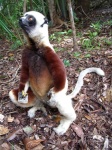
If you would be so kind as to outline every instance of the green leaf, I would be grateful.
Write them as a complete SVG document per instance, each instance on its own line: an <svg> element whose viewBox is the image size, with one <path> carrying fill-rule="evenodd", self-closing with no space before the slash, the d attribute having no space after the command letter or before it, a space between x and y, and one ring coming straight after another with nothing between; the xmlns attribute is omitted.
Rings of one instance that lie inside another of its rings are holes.
<svg viewBox="0 0 112 150"><path fill-rule="evenodd" d="M77 58L82 54L79 52L75 52L73 55Z"/></svg>
<svg viewBox="0 0 112 150"><path fill-rule="evenodd" d="M91 56L90 54L87 54L83 57L88 58L92 57Z"/></svg>
<svg viewBox="0 0 112 150"><path fill-rule="evenodd" d="M65 59L64 61L64 65L67 67L68 66L70 66L70 61Z"/></svg>
<svg viewBox="0 0 112 150"><path fill-rule="evenodd" d="M99 34L97 32L93 32L93 36L97 36Z"/></svg>

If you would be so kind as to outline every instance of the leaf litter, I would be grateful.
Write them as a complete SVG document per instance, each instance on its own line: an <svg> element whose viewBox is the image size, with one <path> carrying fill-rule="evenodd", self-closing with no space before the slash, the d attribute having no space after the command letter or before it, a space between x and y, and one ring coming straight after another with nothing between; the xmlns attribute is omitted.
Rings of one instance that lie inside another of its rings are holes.
<svg viewBox="0 0 112 150"><path fill-rule="evenodd" d="M106 75L103 78L93 73L87 75L84 79L84 85L81 90L79 94L73 99L73 105L75 110L76 108L77 118L74 125L74 122L66 133L62 136L57 136L53 130L53 127L57 126L60 120L60 116L58 110L47 107L48 117L43 116L42 112L37 111L35 118L31 119L27 116L27 109L16 107L10 100L8 96L8 92L12 89L18 87L19 82L20 74L21 56L22 48L17 50L12 53L7 49L11 44L4 40L1 44L0 47L4 51L1 51L1 55L3 56L0 60L0 77L5 75L5 78L0 78L0 82L3 81L0 85L0 112L1 116L0 129L0 134L2 137L0 140L1 145L5 147L3 139L5 139L8 141L6 145L8 144L7 149L8 150L8 147L12 147L16 150L24 150L25 146L23 141L27 138L32 141L28 145L32 146L35 145L32 149L39 150L43 149L48 150L52 149L55 150L70 150L80 150L81 148L80 140L86 144L86 149L91 150L93 149L98 150L105 149L112 150L112 115L111 116L112 108L111 92L112 80L112 65L111 48L106 46L100 50L86 51L86 49L82 49L79 42L80 51L77 53L81 55L76 57L76 51L74 51L70 42L51 43L60 51L57 52L60 57L63 61L70 62L66 66L68 81L69 79L69 83L68 94L72 91L77 81L80 71L88 67L99 67L104 70ZM93 138L94 134L94 127L97 131L97 134L105 139L101 141ZM29 131L22 130L29 126ZM15 59L10 59L7 57L12 57ZM37 139L36 140L35 135L37 135ZM88 55L90 57L84 57ZM40 142L37 140L41 139ZM61 47L63 49L61 52ZM69 42L69 36L68 39ZM77 40L80 41L80 39Z"/></svg>

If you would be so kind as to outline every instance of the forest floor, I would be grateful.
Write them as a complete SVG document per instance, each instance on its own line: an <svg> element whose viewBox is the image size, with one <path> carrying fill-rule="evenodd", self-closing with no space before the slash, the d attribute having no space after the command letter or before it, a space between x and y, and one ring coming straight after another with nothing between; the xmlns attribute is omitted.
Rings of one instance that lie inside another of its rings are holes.
<svg viewBox="0 0 112 150"><path fill-rule="evenodd" d="M48 116L46 118L41 111L37 111L35 118L31 119L27 116L28 109L18 107L13 104L10 100L8 96L9 91L14 88L18 87L20 75L21 60L22 46L15 50L11 50L9 41L3 40L0 41L0 150L24 150L27 146L36 148L29 148L35 150L95 150L112 150L112 44L106 41L102 45L101 39L106 39L110 40L111 36L111 26L106 30L102 30L98 36L93 38L92 40L97 40L91 42L96 42L96 46L93 48L91 44L91 50L89 49L87 44L84 39L88 39L88 29L78 30L77 29L77 33L81 33L77 38L79 47L79 51L77 53L72 47L73 43L72 40L72 36L64 35L59 34L58 37L54 34L50 37L51 42L60 57L63 61L65 65L67 71L67 75L69 83L68 94L74 89L78 77L80 72L85 69L89 67L99 67L103 69L105 73L105 77L101 77L94 73L89 74L88 73L84 79L84 85L81 90L79 94L73 99L73 105L75 110L77 114L77 118L65 134L61 136L59 136L53 131L53 127L56 127L59 123L60 115L56 109L52 109L47 107ZM100 44L97 45L98 41ZM93 33L93 31L90 32Z"/></svg>

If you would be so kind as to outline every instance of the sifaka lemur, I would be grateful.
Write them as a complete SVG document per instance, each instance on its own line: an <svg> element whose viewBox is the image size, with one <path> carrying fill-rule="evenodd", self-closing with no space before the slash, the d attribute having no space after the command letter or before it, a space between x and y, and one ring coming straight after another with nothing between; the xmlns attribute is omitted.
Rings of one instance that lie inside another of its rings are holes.
<svg viewBox="0 0 112 150"><path fill-rule="evenodd" d="M20 18L19 23L21 27L22 28L27 40L27 44L22 53L22 63L20 81L19 86L17 89L13 89L9 92L9 96L12 102L21 107L32 107L28 112L28 116L31 118L35 116L35 112L40 109L41 110L46 114L46 110L43 104L46 103L52 107L57 107L59 111L62 116L62 118L58 127L53 130L59 135L61 135L65 133L68 129L71 124L76 118L76 114L74 109L72 105L72 98L74 98L79 92L83 84L83 79L86 74L92 72L96 72L99 76L104 76L104 71L99 68L91 67L93 68L88 68L82 71L80 74L77 82L75 88L72 93L68 95L66 94L68 89L68 82L66 74L66 70L63 63L59 57L55 52L52 46L49 41L48 28L48 21L45 16L38 12L34 11L29 11L31 12L26 12L23 17ZM49 97L48 95L50 95L50 99Z"/></svg>

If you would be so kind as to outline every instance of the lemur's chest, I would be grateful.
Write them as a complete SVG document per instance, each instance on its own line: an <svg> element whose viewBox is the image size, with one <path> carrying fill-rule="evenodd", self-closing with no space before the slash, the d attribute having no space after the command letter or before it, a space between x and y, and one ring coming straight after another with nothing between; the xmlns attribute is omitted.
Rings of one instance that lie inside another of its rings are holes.
<svg viewBox="0 0 112 150"><path fill-rule="evenodd" d="M38 95L42 97L46 95L46 94L53 85L53 81L51 75L45 62L41 57L34 53L31 55L30 56L28 60L29 72L29 77L30 85L33 91L36 95Z"/></svg>

